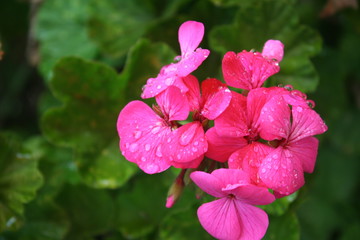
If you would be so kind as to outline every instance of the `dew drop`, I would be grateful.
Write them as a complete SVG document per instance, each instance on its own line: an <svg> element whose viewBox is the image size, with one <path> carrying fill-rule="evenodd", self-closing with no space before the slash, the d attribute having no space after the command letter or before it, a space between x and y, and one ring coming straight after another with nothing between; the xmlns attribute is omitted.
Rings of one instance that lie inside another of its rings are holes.
<svg viewBox="0 0 360 240"><path fill-rule="evenodd" d="M266 169L264 168L260 171L263 173L267 172L266 171Z"/></svg>
<svg viewBox="0 0 360 240"><path fill-rule="evenodd" d="M141 137L142 133L141 131L135 131L133 132L134 136L135 139L139 139Z"/></svg>
<svg viewBox="0 0 360 240"><path fill-rule="evenodd" d="M145 157L141 157L141 161L144 162L146 161L146 158Z"/></svg>
<svg viewBox="0 0 360 240"><path fill-rule="evenodd" d="M158 84L157 89L161 89L161 85L159 85Z"/></svg>
<svg viewBox="0 0 360 240"><path fill-rule="evenodd" d="M172 139L170 136L167 140L167 143L169 143L173 140Z"/></svg>
<svg viewBox="0 0 360 240"><path fill-rule="evenodd" d="M147 171L150 173L154 173L158 172L159 167L156 165L152 164L148 164L146 167Z"/></svg>
<svg viewBox="0 0 360 240"><path fill-rule="evenodd" d="M299 106L297 108L296 106L296 110L299 112L302 112L303 110L303 108Z"/></svg>
<svg viewBox="0 0 360 240"><path fill-rule="evenodd" d="M193 138L195 134L196 130L198 126L197 124L194 124L188 128L180 137L180 144L184 146L189 144Z"/></svg>
<svg viewBox="0 0 360 240"><path fill-rule="evenodd" d="M193 147L192 150L193 152L197 152L199 150L195 147Z"/></svg>
<svg viewBox="0 0 360 240"><path fill-rule="evenodd" d="M278 159L278 155L276 154L274 154L273 157L274 159Z"/></svg>
<svg viewBox="0 0 360 240"><path fill-rule="evenodd" d="M156 134L160 131L160 127L158 126L156 127L154 127L151 131L152 134Z"/></svg>
<svg viewBox="0 0 360 240"><path fill-rule="evenodd" d="M156 150L156 156L158 157L162 157L163 156L162 153L161 149L161 145L159 145Z"/></svg>
<svg viewBox="0 0 360 240"><path fill-rule="evenodd" d="M150 144L145 144L145 150L148 151L150 150L151 146Z"/></svg>
<svg viewBox="0 0 360 240"><path fill-rule="evenodd" d="M198 146L199 142L197 141L195 141L194 144L196 146Z"/></svg>
<svg viewBox="0 0 360 240"><path fill-rule="evenodd" d="M138 148L138 144L136 143L132 143L129 147L129 151L131 152L135 152Z"/></svg>
<svg viewBox="0 0 360 240"><path fill-rule="evenodd" d="M177 159L180 160L181 159L181 155L179 154L177 154Z"/></svg>

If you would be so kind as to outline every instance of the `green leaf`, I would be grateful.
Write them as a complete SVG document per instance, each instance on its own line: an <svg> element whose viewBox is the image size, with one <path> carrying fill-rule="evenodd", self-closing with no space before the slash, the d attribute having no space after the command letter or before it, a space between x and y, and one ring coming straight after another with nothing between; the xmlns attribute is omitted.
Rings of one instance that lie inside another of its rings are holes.
<svg viewBox="0 0 360 240"><path fill-rule="evenodd" d="M128 238L136 238L144 236L150 233L159 225L163 218L170 210L165 207L165 201L167 196L167 192L171 182L176 178L168 172L164 172L156 175L150 175L142 174L134 178L134 182L130 182L119 192L116 203L117 204L118 218L116 224L121 233Z"/></svg>
<svg viewBox="0 0 360 240"><path fill-rule="evenodd" d="M86 61L78 58L70 57L61 60L54 68L54 76L50 81L50 85L55 96L62 101L64 105L50 109L45 113L42 119L42 127L45 136L55 144L59 146L74 148L76 154L75 159L84 181L91 186L99 188L113 188L118 187L125 183L135 171L135 167L127 162L121 155L118 149L118 138L116 130L116 121L124 101L124 95L123 90L126 83L127 79L120 79L118 74L111 68L103 64Z"/></svg>
<svg viewBox="0 0 360 240"><path fill-rule="evenodd" d="M32 200L35 196L38 189L42 184L42 177L37 168L37 161L30 156L27 152L23 150L18 140L14 137L1 134L0 137L0 213L0 232L6 230L12 230L18 228L24 211L24 204Z"/></svg>
<svg viewBox="0 0 360 240"><path fill-rule="evenodd" d="M153 19L152 14L145 8L146 4L139 4L138 1L130 0L115 1L109 0L103 0L101 1L91 1L92 7L92 15L88 25L89 29L89 33L92 39L97 42L102 51L110 57L114 58L118 58L125 55L131 46L143 35Z"/></svg>
<svg viewBox="0 0 360 240"><path fill-rule="evenodd" d="M287 212L287 213L281 216L270 216L269 221L269 226L266 234L263 239L266 240L276 240L280 239L293 240L299 240L300 238L300 227L295 213L291 212Z"/></svg>
<svg viewBox="0 0 360 240"><path fill-rule="evenodd" d="M54 74L50 81L50 85L55 96L63 102L63 106L51 109L46 112L42 119L42 127L44 135L50 140L57 145L67 147L71 147L80 151L92 150L93 151L100 150L109 144L117 135L115 127L118 113L124 101L122 92L124 83L118 77L117 73L109 67L103 64L83 60L78 58L68 57L58 62L54 69Z"/></svg>
<svg viewBox="0 0 360 240"><path fill-rule="evenodd" d="M49 0L42 3L38 12L35 25L35 35L40 43L40 71L45 78L48 79L51 70L54 65L61 57L68 56L77 56L91 59L97 54L97 48L94 42L89 37L87 31L87 24L91 6L88 0Z"/></svg>
<svg viewBox="0 0 360 240"><path fill-rule="evenodd" d="M73 157L73 153L70 148L65 148L57 147L51 144L47 141L41 136L31 138L24 143L24 146L32 156L35 159L39 160L39 168L42 173L44 177L44 185L39 189L38 193L37 200L42 201L52 201L55 195L60 191L62 186L66 183L80 183L81 177Z"/></svg>
<svg viewBox="0 0 360 240"><path fill-rule="evenodd" d="M314 91L318 82L318 78L315 70L309 58L319 52L321 47L321 39L318 33L309 27L299 24L296 10L294 0L280 0L278 1L265 0L250 4L245 4L243 8L239 8L237 15L232 25L226 25L215 27L210 33L210 44L213 49L223 54L228 51L240 52L244 50L256 49L260 53L265 42L269 39L277 39L282 41L285 46L285 53L284 58L280 64L281 68L280 72L272 78L272 84L290 84L302 91Z"/></svg>
<svg viewBox="0 0 360 240"><path fill-rule="evenodd" d="M82 186L75 186L67 185L60 194L57 199L57 202L66 212L71 224L67 239L95 239L95 236L105 233L114 228L115 212L115 208L113 200L107 191L103 190L97 190Z"/></svg>
<svg viewBox="0 0 360 240"><path fill-rule="evenodd" d="M111 145L101 151L99 155L92 156L91 154L88 156L82 156L80 163L83 179L85 183L96 188L110 188L112 189L120 187L126 183L138 170L137 165L126 160L120 153L118 141L114 141Z"/></svg>
<svg viewBox="0 0 360 240"><path fill-rule="evenodd" d="M63 210L58 206L52 202L44 201L39 202L37 200L30 203L26 208L26 220L23 226L18 231L14 232L7 232L3 235L5 239L18 240L60 240L64 238L68 230L69 224Z"/></svg>
<svg viewBox="0 0 360 240"><path fill-rule="evenodd" d="M160 43L152 43L148 40L142 39L135 44L129 52L125 67L121 75L120 81L128 83L127 89L127 93L130 98L139 98L142 91L142 86L146 84L147 79L152 77L156 77L160 71L163 66L171 63L176 55L166 44Z"/></svg>
<svg viewBox="0 0 360 240"><path fill-rule="evenodd" d="M164 219L159 231L159 239L164 240L186 240L209 239L213 239L202 227L199 222L197 216L196 211L197 211L195 207L190 207L192 208L183 209L180 211L176 211L170 214Z"/></svg>
<svg viewBox="0 0 360 240"><path fill-rule="evenodd" d="M280 216L284 214L287 210L288 209L290 204L295 201L298 195L298 191L294 193L285 197L277 199L272 203L268 205L258 206L259 207L266 211L269 214L276 216Z"/></svg>

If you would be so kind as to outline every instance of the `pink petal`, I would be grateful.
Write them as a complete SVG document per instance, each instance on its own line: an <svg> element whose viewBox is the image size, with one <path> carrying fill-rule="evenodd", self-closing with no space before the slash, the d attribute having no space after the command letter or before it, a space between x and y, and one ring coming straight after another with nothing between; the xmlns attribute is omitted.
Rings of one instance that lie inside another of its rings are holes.
<svg viewBox="0 0 360 240"><path fill-rule="evenodd" d="M247 240L260 239L264 236L268 226L268 218L266 213L260 209L247 204L242 203L231 198L226 197L201 205L197 212L200 223L207 232L217 239L230 240Z"/></svg>
<svg viewBox="0 0 360 240"><path fill-rule="evenodd" d="M314 169L317 155L318 149L319 140L314 137L307 137L298 141L289 143L287 147L292 153L294 155L301 161L304 171L308 173L312 173Z"/></svg>
<svg viewBox="0 0 360 240"><path fill-rule="evenodd" d="M218 80L213 78L203 80L202 85L202 89L203 105L201 113L205 118L212 120L216 118L227 108L230 103L232 96L231 92L226 86L226 84L224 84Z"/></svg>
<svg viewBox="0 0 360 240"><path fill-rule="evenodd" d="M130 161L135 163L146 173L151 174L161 172L170 167L165 158L163 158L161 150L164 139L167 139L171 131L165 122L157 115L153 112L151 108L141 101L132 101L124 107L124 108L120 113L117 122L117 128L120 139L120 148L125 158Z"/></svg>
<svg viewBox="0 0 360 240"><path fill-rule="evenodd" d="M295 106L292 108L293 124L292 122L291 136L289 136L289 141L297 141L303 138L316 135L321 134L327 131L327 127L319 115L313 110L309 108L300 106Z"/></svg>
<svg viewBox="0 0 360 240"><path fill-rule="evenodd" d="M270 59L272 59L278 62L279 62L282 60L284 53L284 46L282 42L278 40L268 40L265 44L262 51L262 55L267 58Z"/></svg>
<svg viewBox="0 0 360 240"><path fill-rule="evenodd" d="M276 73L280 70L279 66L274 62L263 57L260 53L243 51L243 52L236 54L234 52L230 52L226 53L223 59L222 64L222 69L224 77L225 82L230 86L244 89L249 90L261 87L265 80L269 77Z"/></svg>
<svg viewBox="0 0 360 240"><path fill-rule="evenodd" d="M208 142L208 151L206 152L206 156L214 160L222 162L226 162L229 158L232 153L243 147L247 145L247 140L246 140L242 137L234 137L222 136L218 134L217 133L216 129L214 127L209 129L206 133L206 137Z"/></svg>
<svg viewBox="0 0 360 240"><path fill-rule="evenodd" d="M190 111L199 110L200 108L200 101L201 97L200 92L200 87L198 79L194 76L192 75L188 75L188 76L183 78L183 81L189 90L186 93L190 106Z"/></svg>
<svg viewBox="0 0 360 240"><path fill-rule="evenodd" d="M175 162L180 163L188 163L191 161L195 161L207 151L208 146L203 128L200 122L196 121L182 126L172 132L171 136L167 139L166 143L166 152L170 159L168 159L171 163Z"/></svg>
<svg viewBox="0 0 360 240"><path fill-rule="evenodd" d="M189 105L187 99L187 97L183 94L182 94L178 88L173 86L170 86L170 87L158 95L156 96L156 100L162 111L165 116L167 116L169 121L178 120L186 120L188 116L189 112Z"/></svg>
<svg viewBox="0 0 360 240"><path fill-rule="evenodd" d="M204 159L204 155L201 155L201 156L191 160L188 162L179 162L173 161L172 160L171 165L176 168L187 169L191 168L195 169L195 168L199 167L199 166L203 160Z"/></svg>
<svg viewBox="0 0 360 240"><path fill-rule="evenodd" d="M188 91L187 87L186 86L183 82L181 77L179 76L178 75L178 64L176 64L172 63L163 67L157 77L148 79L146 85L144 85L143 90L141 96L143 99L148 98L154 97L156 96L168 88L168 87L173 85L177 87L182 91L180 92L184 92Z"/></svg>
<svg viewBox="0 0 360 240"><path fill-rule="evenodd" d="M224 189L230 185L237 185L235 186L244 185L249 185L250 183L250 178L248 174L242 170L236 169L229 169L221 168L213 171L211 174L220 180Z"/></svg>
<svg viewBox="0 0 360 240"><path fill-rule="evenodd" d="M182 58L180 62L177 63L177 75L181 77L184 77L188 75L197 69L208 56L209 56L210 52L209 50L205 49L198 48L196 51L190 54L190 52L187 56Z"/></svg>
<svg viewBox="0 0 360 240"><path fill-rule="evenodd" d="M261 111L263 107L273 96L280 95L288 94L288 91L283 88L277 87L272 87L268 88L257 88L249 91L247 98L247 110L248 122L248 126L251 126L252 131L258 133L259 122L259 118Z"/></svg>
<svg viewBox="0 0 360 240"><path fill-rule="evenodd" d="M226 196L222 191L222 186L223 188L222 182L216 177L211 174L200 171L195 171L190 174L190 177L193 182L200 188L205 192L210 195L218 198Z"/></svg>
<svg viewBox="0 0 360 240"><path fill-rule="evenodd" d="M232 92L232 98L229 105L223 113L219 117L215 119L215 126L218 131L218 135L233 137L241 137L249 135L248 131L246 111L246 97L236 92Z"/></svg>
<svg viewBox="0 0 360 240"><path fill-rule="evenodd" d="M266 205L272 203L275 199L274 195L269 192L267 188L263 187L256 186L254 185L249 184L245 185L240 185L235 187L235 188L227 190L223 188L223 192L234 195L236 198L236 200L252 205Z"/></svg>
<svg viewBox="0 0 360 240"><path fill-rule="evenodd" d="M293 193L303 186L304 180L302 164L299 159L294 156L291 151L282 147L278 147L269 154L263 161L259 169L259 174L261 179L266 186L271 189L283 195L288 195Z"/></svg>
<svg viewBox="0 0 360 240"><path fill-rule="evenodd" d="M252 181L255 185L263 186L262 182L259 177L258 171L261 164L263 160L273 149L273 148L259 142L254 142L238 150L231 155L228 162L229 168L234 169L242 169L249 174Z"/></svg>
<svg viewBox="0 0 360 240"><path fill-rule="evenodd" d="M204 26L202 23L194 21L187 21L182 24L179 29L178 35L181 51L182 58L186 57L187 55L192 53L199 45L204 35Z"/></svg>
<svg viewBox="0 0 360 240"><path fill-rule="evenodd" d="M287 138L290 133L290 108L281 95L275 95L264 105L261 111L259 119L260 125L260 136L266 140L271 141L275 139L280 140L283 138Z"/></svg>

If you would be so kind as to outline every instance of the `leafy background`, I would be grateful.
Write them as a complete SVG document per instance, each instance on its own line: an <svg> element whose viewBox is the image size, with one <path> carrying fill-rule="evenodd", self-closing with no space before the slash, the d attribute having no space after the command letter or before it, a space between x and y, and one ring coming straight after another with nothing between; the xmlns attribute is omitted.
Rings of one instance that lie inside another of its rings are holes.
<svg viewBox="0 0 360 240"><path fill-rule="evenodd" d="M118 140L115 125L118 113L127 102L139 98L140 91L147 78L155 76L162 65L170 63L179 52L177 37L178 25L187 20L196 20L205 23L206 33L201 46L213 50L210 56L195 74L201 79L211 76L221 78L221 57L226 51L259 50L268 38L279 39L285 43L285 54L280 73L269 80L268 84L291 84L296 88L306 92L317 104L316 108L329 126L329 131L322 136L315 174L306 175L306 185L297 193L263 208L270 214L270 225L265 239L341 240L360 239L360 173L360 148L358 139L360 132L360 14L355 8L358 2L349 0L261 0L257 1L243 0L55 0L10 0L0 2L0 57L0 136L0 240L25 239L31 240L80 239L112 240L119 239L212 239L201 227L196 217L196 210L200 203L195 197L196 188L190 184L172 210L164 207L167 191L178 173L175 169L155 175L145 175L122 157L118 149Z"/></svg>

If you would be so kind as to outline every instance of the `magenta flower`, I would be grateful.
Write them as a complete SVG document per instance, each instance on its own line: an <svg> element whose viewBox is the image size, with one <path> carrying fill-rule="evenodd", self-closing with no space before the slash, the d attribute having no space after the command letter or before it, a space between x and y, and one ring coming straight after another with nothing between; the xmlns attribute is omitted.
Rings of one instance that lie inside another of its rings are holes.
<svg viewBox="0 0 360 240"><path fill-rule="evenodd" d="M286 92L289 92L283 88L274 87L270 88L260 88L252 90L249 92L247 97L235 92L232 92L232 98L228 107L215 121L215 127L206 132L209 145L209 149L205 156L221 162L224 162L228 160L232 153L244 147L248 144L256 141L260 139L259 132L259 118L261 110L263 106L271 96Z"/></svg>
<svg viewBox="0 0 360 240"><path fill-rule="evenodd" d="M257 52L253 52L243 51L237 54L233 52L227 52L224 57L222 63L222 69L225 82L230 86L247 90L249 90L261 87L266 79L278 72L279 72L280 68L278 64L282 60L283 56L283 52L284 46L280 41L276 40L268 40L265 44L262 53Z"/></svg>
<svg viewBox="0 0 360 240"><path fill-rule="evenodd" d="M172 166L191 167L196 167L200 162L207 149L207 143L202 125L198 122L189 123L181 127L177 121L185 120L189 113L189 105L186 96L182 94L178 88L172 86L157 96L156 100L159 106L154 107L155 111L141 101L133 101L126 105L119 115L117 123L117 128L120 139L120 148L126 159L137 164L144 172L151 174L161 172Z"/></svg>
<svg viewBox="0 0 360 240"><path fill-rule="evenodd" d="M202 23L194 21L187 21L180 26L178 34L181 51L181 56L176 57L180 62L170 64L163 67L157 77L148 79L147 83L143 88L142 98L149 98L154 97L169 87L173 85L179 88L183 93L189 90L183 82L183 78L187 76L199 67L204 60L208 57L210 51L206 49L197 48L202 40L204 33L204 26Z"/></svg>
<svg viewBox="0 0 360 240"><path fill-rule="evenodd" d="M219 115L223 113L228 106L232 98L232 94L225 84L218 80L214 78L210 78L205 80L201 83L201 94L200 89L199 82L196 78L190 75L183 80L189 90L186 94L188 98L190 105L190 109L195 112L193 118L202 121L206 119L212 120L216 119Z"/></svg>
<svg viewBox="0 0 360 240"><path fill-rule="evenodd" d="M201 205L197 212L200 223L207 232L217 239L228 240L260 239L265 235L268 225L268 216L263 210L252 205L264 205L269 204L276 199L266 188L256 186L251 184L248 174L242 170L234 169L219 169L212 172L211 174L199 171L193 172L190 176L194 183L198 185L202 190L218 199L214 201Z"/></svg>
<svg viewBox="0 0 360 240"><path fill-rule="evenodd" d="M296 102L291 99L293 105L289 105L289 96L277 95L267 102L262 109L260 117L261 125L260 135L264 140L272 141L272 145L277 147L270 152L262 162L259 171L260 178L268 187L274 190L278 197L291 194L303 186L304 182L303 172L313 172L317 154L318 144L318 140L312 136L326 132L327 127L319 115L307 105L305 100Z"/></svg>

